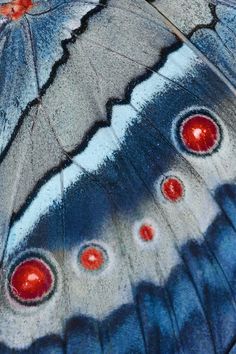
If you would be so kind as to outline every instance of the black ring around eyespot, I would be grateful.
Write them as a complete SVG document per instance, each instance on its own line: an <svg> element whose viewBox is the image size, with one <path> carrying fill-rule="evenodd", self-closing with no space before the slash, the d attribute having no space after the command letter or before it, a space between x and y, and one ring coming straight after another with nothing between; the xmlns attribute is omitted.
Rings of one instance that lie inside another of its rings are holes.
<svg viewBox="0 0 236 354"><path fill-rule="evenodd" d="M105 269L109 261L109 259L107 251L101 245L97 243L91 242L92 243L87 243L82 246L79 250L78 255L78 261L79 265L84 271L92 273L96 273L101 271ZM95 257L98 257L97 262L97 264L95 260L95 263L89 262L89 258L86 262L86 260L89 256L89 251L91 251L91 255Z"/></svg>
<svg viewBox="0 0 236 354"><path fill-rule="evenodd" d="M184 112L184 113L178 120L173 128L174 134L175 139L179 147L183 152L196 157L203 157L211 156L211 155L219 150L222 144L223 136L223 130L221 125L218 120L212 113L205 109L191 109L188 111ZM197 115L206 117L214 123L216 127L218 132L218 136L216 142L217 143L213 146L214 147L209 149L209 153L208 151L194 151L190 149L187 148L183 141L182 134L182 128L184 123L189 119Z"/></svg>
<svg viewBox="0 0 236 354"><path fill-rule="evenodd" d="M34 252L26 252L19 256L10 266L7 277L7 288L10 295L12 299L13 299L18 303L27 307L29 306L31 307L40 305L44 303L50 299L54 293L57 286L57 274L55 266L49 261L47 257L46 257L40 253ZM19 296L16 295L12 289L12 277L14 273L20 265L32 260L36 260L40 262L47 268L50 273L52 281L50 288L45 294L35 300L34 299L30 300L24 300Z"/></svg>
<svg viewBox="0 0 236 354"><path fill-rule="evenodd" d="M167 200L172 203L177 203L184 199L186 191L186 188L182 179L181 179L176 175L174 175L170 174L172 175L167 175L161 179L160 188L162 196ZM177 190L172 191L173 190L171 188L170 190L170 194L168 194L168 190L165 190L166 183L170 182L171 183L172 181L177 183L176 184ZM171 191L172 193L172 195L171 196Z"/></svg>

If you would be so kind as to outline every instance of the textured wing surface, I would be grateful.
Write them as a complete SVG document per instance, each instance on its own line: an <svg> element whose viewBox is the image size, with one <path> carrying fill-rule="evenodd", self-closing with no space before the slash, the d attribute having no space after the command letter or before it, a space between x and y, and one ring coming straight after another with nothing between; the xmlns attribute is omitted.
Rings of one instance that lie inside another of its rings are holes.
<svg viewBox="0 0 236 354"><path fill-rule="evenodd" d="M93 0L87 1L66 1L62 2L53 0L48 2L36 3L32 13L27 14L16 21L2 15L0 6L0 46L1 50L0 61L0 108L0 153L3 153L13 137L21 120L23 114L29 104L40 96L40 92L49 79L53 68L58 61L65 58L62 46L62 42L71 38L71 31L80 27L82 18L90 12L98 7L99 1Z"/></svg>
<svg viewBox="0 0 236 354"><path fill-rule="evenodd" d="M0 328L1 353L38 353L233 353L236 329L235 299L236 287L235 174L235 129L236 107L234 84L235 72L228 50L234 55L233 39L228 42L223 34L236 12L234 8L223 5L217 5L203 11L204 24L192 31L186 18L181 19L172 12L176 5L165 8L165 2L148 4L142 1L116 5L111 1L105 9L91 19L90 27L70 45L68 62L60 67L53 83L47 90L41 100L41 104L32 107L1 166L3 171L12 171L12 183L3 174L2 191L9 194L11 202L5 210L11 225L2 238L2 284ZM24 292L19 292L13 277L24 263L33 259L47 265L51 275L46 295L28 301ZM122 28L117 20L122 14L129 17ZM17 148L24 152L21 160L17 162ZM87 57L87 69L78 68ZM25 135L27 144L19 144ZM92 128L95 121L103 122ZM34 154L28 155L33 146ZM195 15L190 17L194 24ZM112 40L108 39L108 29Z"/></svg>

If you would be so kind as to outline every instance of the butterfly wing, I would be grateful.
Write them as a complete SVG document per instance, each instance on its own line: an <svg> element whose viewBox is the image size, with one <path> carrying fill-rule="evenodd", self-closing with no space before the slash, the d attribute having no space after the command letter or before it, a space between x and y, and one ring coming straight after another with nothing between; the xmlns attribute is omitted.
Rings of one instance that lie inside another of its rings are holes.
<svg viewBox="0 0 236 354"><path fill-rule="evenodd" d="M0 81L0 89L1 93L0 102L1 110L0 114L1 120L1 136L0 153L4 152L9 142L14 136L22 120L26 108L40 96L47 85L48 80L54 76L51 75L52 67L55 72L59 61L66 61L66 55L63 49L63 42L71 38L71 31L85 25L86 16L92 12L98 10L99 1L91 0L87 2L79 1L67 1L62 3L59 1L42 2L34 5L33 12L19 19L15 20L10 17L11 13L6 17L2 15L2 4L0 7L0 19L1 33L0 40L1 44L0 67L1 72Z"/></svg>
<svg viewBox="0 0 236 354"><path fill-rule="evenodd" d="M115 32L112 46L107 43L103 34L101 43L87 30L71 47L71 58L81 55L76 47L77 41L85 39L81 51L88 58L94 47L98 48L102 62L98 63L99 72L92 59L89 67L98 83L103 82L101 63L108 63L109 69L105 81L116 77L121 78L116 87L115 82L109 86L117 96L124 97L124 77L128 82L140 75L126 91L125 100L111 102L107 118L104 112L104 102L113 95L102 95L100 117L106 123L92 130L94 118L86 125L79 119L69 120L71 132L66 136L51 112L55 109L50 102L55 102L61 119L78 111L77 117L89 117L96 108L86 111L83 100L81 104L74 98L67 106L67 99L73 97L72 89L66 89L63 97L60 84L71 71L75 76L83 74L67 61L42 99L43 110L33 106L28 118L43 117L34 162L46 146L43 142L43 134L48 128L58 152L58 160L52 161L57 168L45 177L29 183L29 179L22 176L28 159L21 160L18 181L11 206L15 213L11 218L10 228L2 242L3 273L1 311L1 352L8 352L16 348L22 352L63 353L225 353L231 350L236 331L235 300L235 152L235 94L233 86L235 76L227 56L229 44L224 46L226 61L218 65L223 47L214 45L215 37L202 35L210 28L200 28L190 34L187 26L181 29L184 38L179 38L179 24L163 20L163 9L139 1L134 15L131 2L127 11L131 20L125 22L133 36L127 36L127 26L122 38L131 38L132 47L118 46L121 28ZM39 274L49 278L41 295L32 299L22 287L21 275L29 269L26 264L45 270ZM133 56L140 33L133 24L137 19L139 25L150 39L154 25L167 40L164 45L170 49L162 54L155 46L152 53L153 39L142 57L142 48L138 47L137 56ZM111 18L105 10L93 17L91 22L104 24L106 17L111 27L117 29L114 5L111 1ZM208 37L212 38L212 46L221 52L214 54L203 51ZM92 97L98 97L98 85L89 85L82 94L87 103L89 87L96 87ZM73 139L73 129L81 121L82 133ZM224 7L223 17L235 12L234 8ZM113 74L111 57L121 70ZM39 172L44 176L48 170L43 163ZM32 126L28 123L28 134L29 140L33 135ZM18 195L24 180L24 197ZM91 51L83 51L85 43L89 43ZM82 139L88 128L87 142ZM222 11L222 5L217 5L215 11ZM22 139L23 128L18 139ZM118 9L119 19L122 10ZM205 135L201 141L202 130Z"/></svg>

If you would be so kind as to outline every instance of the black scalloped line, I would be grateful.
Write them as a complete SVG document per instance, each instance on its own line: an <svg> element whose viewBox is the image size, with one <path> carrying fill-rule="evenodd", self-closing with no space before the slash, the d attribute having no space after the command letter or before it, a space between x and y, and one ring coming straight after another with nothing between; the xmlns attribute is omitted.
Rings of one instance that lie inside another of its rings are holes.
<svg viewBox="0 0 236 354"><path fill-rule="evenodd" d="M107 4L107 0L100 0L98 5L94 9L90 10L87 14L82 17L80 26L76 29L71 32L71 37L67 39L61 41L61 45L63 53L60 59L53 64L49 78L39 91L39 96L27 104L26 108L22 112L14 129L10 139L9 140L3 151L0 155L0 164L1 164L8 152L13 142L16 137L25 117L29 114L29 112L33 106L35 106L39 103L40 99L46 92L50 85L53 83L57 73L58 68L63 64L67 62L70 56L68 48L68 44L76 42L76 36L86 31L88 24L89 19L95 14L101 11ZM99 7L99 4L104 5Z"/></svg>

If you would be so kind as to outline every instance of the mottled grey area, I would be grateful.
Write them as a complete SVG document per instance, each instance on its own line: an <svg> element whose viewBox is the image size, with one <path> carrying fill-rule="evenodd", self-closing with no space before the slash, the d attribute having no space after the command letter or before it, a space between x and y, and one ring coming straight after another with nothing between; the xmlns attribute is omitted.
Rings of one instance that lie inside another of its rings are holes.
<svg viewBox="0 0 236 354"><path fill-rule="evenodd" d="M123 99L127 84L134 78L146 72L146 67L151 67L158 61L162 49L170 45L175 41L174 37L158 19L152 7L142 0L130 1L109 1L110 6L105 9L90 22L89 28L77 41L74 45L70 46L70 59L66 65L61 66L54 84L48 90L42 100L42 104L58 137L66 151L71 151L78 145L94 122L107 119L106 110L106 103L110 98Z"/></svg>
<svg viewBox="0 0 236 354"><path fill-rule="evenodd" d="M155 0L153 3L168 19L186 35L193 30L193 28L200 24L204 25L208 24L212 21L212 17L209 5L212 1L204 0L199 0L195 1L189 0L181 0L177 1L167 0Z"/></svg>
<svg viewBox="0 0 236 354"><path fill-rule="evenodd" d="M91 0L87 3L80 0L64 2L62 7L55 4L61 0L49 0L46 2L41 1L41 8L38 4L34 9L34 14L30 13L16 21L10 21L5 17L0 14L0 153L3 153L17 125L23 110L27 107L28 103L32 101L39 96L39 91L48 80L53 66L63 55L63 49L60 42L71 37L71 30L80 27L82 18L98 4L99 0ZM52 16L49 11L43 15L38 15L48 9L47 2L49 6L55 7ZM65 24L69 27L67 31L63 28Z"/></svg>

